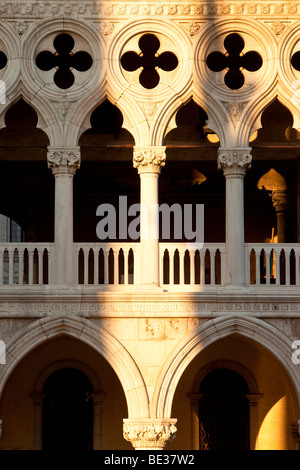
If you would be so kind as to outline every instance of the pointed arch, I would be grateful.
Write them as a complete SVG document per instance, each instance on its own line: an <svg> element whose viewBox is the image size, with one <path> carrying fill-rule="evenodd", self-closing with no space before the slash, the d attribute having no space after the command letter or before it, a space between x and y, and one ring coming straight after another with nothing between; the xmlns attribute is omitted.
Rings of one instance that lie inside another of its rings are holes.
<svg viewBox="0 0 300 470"><path fill-rule="evenodd" d="M11 340L7 345L5 370L1 376L0 381L0 396L1 396L9 377L15 368L26 355L44 342L63 335L69 336L80 340L87 344L104 357L113 369L119 379L124 391L127 402L129 418L143 417L145 418L149 417L149 401L145 385L139 369L130 354L112 334L100 327L96 325L91 321L84 318L49 317L37 320L23 329L16 335Z"/></svg>
<svg viewBox="0 0 300 470"><path fill-rule="evenodd" d="M103 105L106 101L117 109L122 115L123 120L121 128L127 131L132 135L133 139L135 139L135 129L132 129L133 125L130 118L133 114L132 108L125 106L120 106L120 103L115 103L110 97L105 94L101 99L96 102L94 99L90 100L85 100L80 103L80 105L73 109L72 115L66 124L66 135L72 135L72 142L76 142L76 145L79 145L80 138L82 137L85 132L92 128L91 122L91 118L94 112ZM78 120L78 116L82 117Z"/></svg>
<svg viewBox="0 0 300 470"><path fill-rule="evenodd" d="M57 112L52 104L38 94L31 96L22 85L20 89L12 96L10 100L7 100L6 104L1 107L0 122L0 129L6 127L5 118L8 111L21 100L25 102L34 110L37 115L38 120L37 121L36 127L44 132L48 136L50 146L54 146L61 142L63 137L63 128L62 121L58 119L56 114Z"/></svg>
<svg viewBox="0 0 300 470"><path fill-rule="evenodd" d="M229 336L233 334L237 334L261 345L274 357L283 368L289 377L294 387L293 392L297 395L298 407L300 404L300 365L295 365L291 359L291 346L292 342L286 335L270 324L258 318L246 318L241 315L237 316L224 316L207 321L191 332L189 336L179 343L173 353L165 364L158 379L156 386L156 393L154 394L151 409L151 416L162 417L171 417L172 403L176 388L183 373L192 360L205 348L214 342L222 338Z"/></svg>

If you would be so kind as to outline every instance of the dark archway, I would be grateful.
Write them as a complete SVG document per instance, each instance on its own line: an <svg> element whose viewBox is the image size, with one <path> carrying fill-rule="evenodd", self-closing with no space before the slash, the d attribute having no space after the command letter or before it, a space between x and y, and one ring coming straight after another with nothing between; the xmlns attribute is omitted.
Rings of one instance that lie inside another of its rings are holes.
<svg viewBox="0 0 300 470"><path fill-rule="evenodd" d="M81 372L72 368L62 368L51 374L45 383L43 390L45 397L43 400L43 415L42 446L43 450L91 450L93 447L93 411L92 386L88 378Z"/></svg>
<svg viewBox="0 0 300 470"><path fill-rule="evenodd" d="M201 396L199 403L199 446L200 450L250 450L250 418L249 401L247 397L249 390L245 380L236 372L230 369L220 368L208 373L200 384L199 393Z"/></svg>

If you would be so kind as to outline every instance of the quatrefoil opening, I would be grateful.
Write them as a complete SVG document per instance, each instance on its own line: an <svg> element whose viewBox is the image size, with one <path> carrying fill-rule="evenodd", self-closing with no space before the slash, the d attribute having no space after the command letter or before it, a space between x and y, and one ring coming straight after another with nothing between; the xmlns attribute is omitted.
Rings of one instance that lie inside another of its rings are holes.
<svg viewBox="0 0 300 470"><path fill-rule="evenodd" d="M219 72L223 70L227 71L224 77L224 81L226 86L231 89L239 89L244 85L245 79L243 72L245 70L252 72L259 70L261 67L263 62L261 56L255 51L251 51L244 53L242 52L245 46L243 38L238 33L232 33L227 36L224 41L224 46L226 50L225 54L218 51L213 52L208 55L206 62L208 68L214 72Z"/></svg>
<svg viewBox="0 0 300 470"><path fill-rule="evenodd" d="M121 65L126 71L133 72L141 68L141 72L139 76L139 82L144 88L151 89L155 88L159 84L160 78L158 71L160 68L164 71L174 71L178 64L178 60L175 54L171 52L164 52L160 54L157 52L160 47L160 41L155 35L148 33L141 37L138 44L141 52L138 53L133 51L125 52L121 58Z"/></svg>
<svg viewBox="0 0 300 470"><path fill-rule="evenodd" d="M49 71L54 68L56 69L54 76L54 81L57 86L62 89L68 89L73 85L75 78L72 70L74 69L80 72L88 71L91 68L93 61L89 53L84 51L72 52L76 42L74 40L69 34L64 33L57 35L53 42L55 53L48 51L43 51L38 54L36 58L36 64L39 69L45 71Z"/></svg>

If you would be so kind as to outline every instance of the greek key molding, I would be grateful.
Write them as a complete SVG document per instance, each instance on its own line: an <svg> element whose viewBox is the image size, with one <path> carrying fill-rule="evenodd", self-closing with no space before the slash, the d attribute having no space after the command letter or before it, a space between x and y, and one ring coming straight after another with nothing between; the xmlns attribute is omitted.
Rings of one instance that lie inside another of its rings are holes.
<svg viewBox="0 0 300 470"><path fill-rule="evenodd" d="M82 2L78 1L70 2L65 0L57 1L51 1L46 2L42 1L33 2L8 1L0 3L0 12L1 18L6 18L11 19L12 17L33 18L41 19L59 16L78 18L93 19L111 17L121 17L144 16L151 15L160 17L162 16L187 18L194 17L220 17L236 15L269 17L272 16L300 15L300 6L299 2L293 1L287 1L278 3L274 2L254 2L250 1L236 2L219 1L212 4L211 2L183 2L179 4L171 1L162 3L158 1L154 2L137 2L133 1L124 3L122 0L116 0L112 3L108 1L95 0Z"/></svg>
<svg viewBox="0 0 300 470"><path fill-rule="evenodd" d="M225 175L234 173L245 174L246 170L250 169L251 165L252 157L250 152L252 148L242 148L224 149L220 148L218 152L218 169L223 171Z"/></svg>
<svg viewBox="0 0 300 470"><path fill-rule="evenodd" d="M132 443L132 444L135 449L140 448L138 449L144 448L163 449L169 441L173 440L176 436L177 429L175 425L177 421L176 419L125 419L123 421L123 435L126 440Z"/></svg>
<svg viewBox="0 0 300 470"><path fill-rule="evenodd" d="M136 147L134 148L133 157L133 166L138 169L139 173L151 171L152 172L160 172L160 168L165 165L166 157L166 151L165 147L157 146L158 147L154 146L150 147L143 147L145 148Z"/></svg>
<svg viewBox="0 0 300 470"><path fill-rule="evenodd" d="M144 315L150 318L153 313L157 319L160 313L162 317L168 318L185 317L190 318L191 314L201 317L211 316L212 313L241 312L250 312L259 314L263 317L264 313L273 315L280 317L283 313L285 316L289 312L300 317L300 301L289 302L277 300L275 301L247 301L229 301L225 302L201 301L149 301L113 301L77 302L63 301L31 302L27 300L23 302L0 302L0 318L10 317L17 317L24 315L30 318L42 317L50 315L71 315L93 318L105 316L106 317L116 317L120 314L127 314L131 317Z"/></svg>
<svg viewBox="0 0 300 470"><path fill-rule="evenodd" d="M54 149L49 148L47 154L48 168L50 168L53 174L75 174L76 170L80 167L80 148L62 148Z"/></svg>

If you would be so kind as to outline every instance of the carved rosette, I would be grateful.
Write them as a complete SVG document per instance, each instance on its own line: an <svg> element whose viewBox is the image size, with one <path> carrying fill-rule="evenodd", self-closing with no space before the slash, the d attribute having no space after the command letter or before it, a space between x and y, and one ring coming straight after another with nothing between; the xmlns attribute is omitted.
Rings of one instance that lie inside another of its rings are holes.
<svg viewBox="0 0 300 470"><path fill-rule="evenodd" d="M124 419L123 430L123 435L126 440L131 442L135 449L163 449L169 441L173 440L176 436L177 429L175 425L177 421L176 419Z"/></svg>
<svg viewBox="0 0 300 470"><path fill-rule="evenodd" d="M232 149L219 149L218 156L218 169L223 171L225 176L231 174L244 175L247 170L251 168L252 157L250 152L252 148L234 148Z"/></svg>
<svg viewBox="0 0 300 470"><path fill-rule="evenodd" d="M49 148L47 156L48 166L52 171L53 174L65 174L74 175L76 171L80 166L80 149L76 147L77 148Z"/></svg>
<svg viewBox="0 0 300 470"><path fill-rule="evenodd" d="M133 155L133 164L134 168L137 168L139 173L143 173L149 172L160 173L160 169L165 165L166 157L165 147L159 146L150 146L143 148L135 148Z"/></svg>

